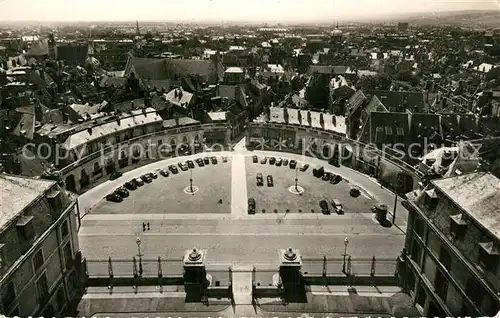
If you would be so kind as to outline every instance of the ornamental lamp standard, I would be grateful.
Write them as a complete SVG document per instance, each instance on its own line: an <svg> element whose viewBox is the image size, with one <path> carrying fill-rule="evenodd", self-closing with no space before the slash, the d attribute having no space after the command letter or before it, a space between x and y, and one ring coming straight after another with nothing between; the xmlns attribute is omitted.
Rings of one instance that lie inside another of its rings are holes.
<svg viewBox="0 0 500 318"><path fill-rule="evenodd" d="M343 270L342 270L345 274L346 272L346 261L347 251L347 247L349 243L349 241L347 237L344 240L344 244L345 248L343 258Z"/></svg>
<svg viewBox="0 0 500 318"><path fill-rule="evenodd" d="M140 247L142 242L141 243L141 239L138 237L137 236L136 243L138 248L139 266L139 276L142 276L143 271L142 264L142 256Z"/></svg>

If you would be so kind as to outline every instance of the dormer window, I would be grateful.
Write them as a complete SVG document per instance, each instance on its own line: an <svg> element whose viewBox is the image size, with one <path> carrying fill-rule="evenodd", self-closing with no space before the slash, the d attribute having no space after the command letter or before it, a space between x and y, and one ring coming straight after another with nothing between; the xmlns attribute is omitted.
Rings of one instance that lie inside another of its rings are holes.
<svg viewBox="0 0 500 318"><path fill-rule="evenodd" d="M478 260L479 266L486 271L495 272L497 269L500 256L500 249L498 245L493 242L487 242L485 243L478 243L479 247L479 251Z"/></svg>
<svg viewBox="0 0 500 318"><path fill-rule="evenodd" d="M467 224L466 220L463 214L456 214L458 215L454 215L450 216L450 234L453 238L461 240L465 235Z"/></svg>
<svg viewBox="0 0 500 318"><path fill-rule="evenodd" d="M30 241L34 238L35 234L33 222L33 216L21 216L18 220L16 224L16 226L19 232L23 237L25 240Z"/></svg>

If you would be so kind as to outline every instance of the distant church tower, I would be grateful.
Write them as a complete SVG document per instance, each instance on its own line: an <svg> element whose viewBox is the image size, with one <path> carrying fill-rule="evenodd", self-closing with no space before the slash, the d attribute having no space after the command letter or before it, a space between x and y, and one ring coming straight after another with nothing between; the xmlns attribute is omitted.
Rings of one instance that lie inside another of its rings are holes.
<svg viewBox="0 0 500 318"><path fill-rule="evenodd" d="M140 36L140 31L139 24L138 20L136 20L136 36Z"/></svg>

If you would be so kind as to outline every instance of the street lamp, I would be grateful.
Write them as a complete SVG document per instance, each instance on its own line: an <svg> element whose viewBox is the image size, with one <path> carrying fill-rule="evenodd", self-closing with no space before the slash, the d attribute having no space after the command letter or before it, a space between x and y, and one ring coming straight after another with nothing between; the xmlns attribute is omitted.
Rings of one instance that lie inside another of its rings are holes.
<svg viewBox="0 0 500 318"><path fill-rule="evenodd" d="M349 243L347 236L344 240L344 244L345 248L343 258L343 272L346 273L346 261L347 251L347 247Z"/></svg>
<svg viewBox="0 0 500 318"><path fill-rule="evenodd" d="M295 189L298 193L298 169L296 166L295 173L296 171L295 182Z"/></svg>
<svg viewBox="0 0 500 318"><path fill-rule="evenodd" d="M142 264L142 256L140 247L141 245L141 239L138 237L137 236L136 243L138 248L139 266L139 276L142 276L143 271Z"/></svg>
<svg viewBox="0 0 500 318"><path fill-rule="evenodd" d="M192 174L192 169L190 169L190 191L193 195L194 193L193 189L193 185L192 181L193 183Z"/></svg>

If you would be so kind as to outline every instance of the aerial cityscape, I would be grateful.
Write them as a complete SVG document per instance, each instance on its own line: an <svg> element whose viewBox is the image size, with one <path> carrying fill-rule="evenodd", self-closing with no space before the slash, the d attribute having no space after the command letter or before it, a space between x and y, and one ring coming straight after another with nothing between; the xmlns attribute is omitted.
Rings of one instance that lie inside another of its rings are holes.
<svg viewBox="0 0 500 318"><path fill-rule="evenodd" d="M68 1L0 0L0 317L500 317L500 3L496 1L364 0L307 2L299 0L185 0L180 2L153 0L106 0Z"/></svg>

